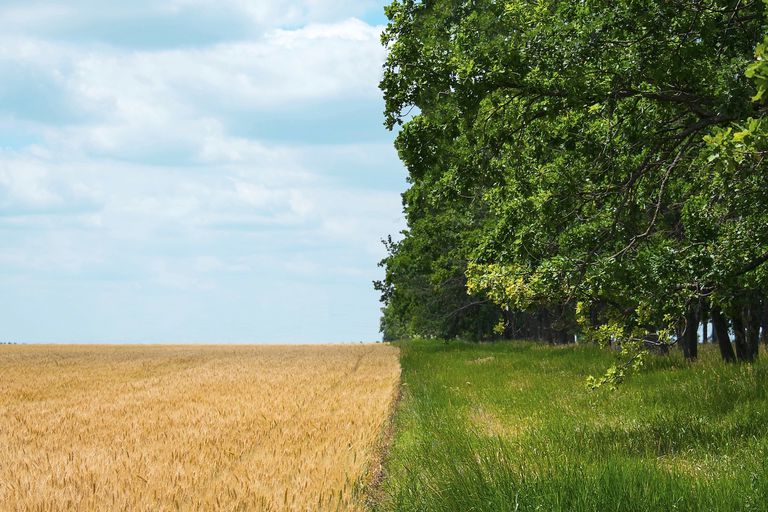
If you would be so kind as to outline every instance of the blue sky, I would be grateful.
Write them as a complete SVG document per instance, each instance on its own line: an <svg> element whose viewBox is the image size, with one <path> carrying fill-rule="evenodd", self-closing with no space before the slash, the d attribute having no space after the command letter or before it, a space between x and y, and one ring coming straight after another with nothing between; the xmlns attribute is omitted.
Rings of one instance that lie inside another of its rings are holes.
<svg viewBox="0 0 768 512"><path fill-rule="evenodd" d="M385 2L360 0L136 0L132 2L4 0L0 8L0 238L0 341L41 342L254 342L293 343L368 341L378 339L379 303L370 281L380 278L381 238L404 228L399 192L405 187L405 174L382 122L383 103L377 88L385 53L379 42Z"/></svg>

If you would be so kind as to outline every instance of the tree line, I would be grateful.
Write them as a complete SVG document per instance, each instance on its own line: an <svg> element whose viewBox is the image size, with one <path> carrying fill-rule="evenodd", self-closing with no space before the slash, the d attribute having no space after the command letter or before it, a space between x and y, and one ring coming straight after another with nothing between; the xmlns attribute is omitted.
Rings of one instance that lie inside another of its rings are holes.
<svg viewBox="0 0 768 512"><path fill-rule="evenodd" d="M390 21L381 38L388 51L382 83L387 128L398 131L395 146L408 172L409 187L402 197L408 227L397 240L388 237L383 280L374 283L383 300L381 327L385 339L419 336L482 339L543 339L558 344L587 339L639 350L679 345L688 359L696 359L700 330L717 341L724 361L753 361L768 338L768 171L764 158L768 148L766 39L768 20L765 2L745 0L588 0L580 2L549 0L396 0L385 9Z"/></svg>

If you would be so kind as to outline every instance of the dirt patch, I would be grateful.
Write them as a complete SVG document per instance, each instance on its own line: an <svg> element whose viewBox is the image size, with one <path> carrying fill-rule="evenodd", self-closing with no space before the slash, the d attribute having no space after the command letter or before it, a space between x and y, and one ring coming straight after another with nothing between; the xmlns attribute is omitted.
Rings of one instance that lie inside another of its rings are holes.
<svg viewBox="0 0 768 512"><path fill-rule="evenodd" d="M385 497L383 486L383 482L386 476L386 471L384 465L388 457L395 431L395 417L400 403L402 399L402 387L401 382L398 382L392 403L390 412L382 430L368 474L368 479L363 488L365 510L373 510L382 502Z"/></svg>
<svg viewBox="0 0 768 512"><path fill-rule="evenodd" d="M485 357L479 358L469 361L469 364L479 365L486 364L493 362L496 358L493 356L487 356L489 357Z"/></svg>
<svg viewBox="0 0 768 512"><path fill-rule="evenodd" d="M480 432L485 435L492 437L500 437L506 439L513 439L524 435L530 431L534 424L532 417L524 423L510 421L501 418L497 415L483 407L475 407L469 414L468 418L471 424Z"/></svg>

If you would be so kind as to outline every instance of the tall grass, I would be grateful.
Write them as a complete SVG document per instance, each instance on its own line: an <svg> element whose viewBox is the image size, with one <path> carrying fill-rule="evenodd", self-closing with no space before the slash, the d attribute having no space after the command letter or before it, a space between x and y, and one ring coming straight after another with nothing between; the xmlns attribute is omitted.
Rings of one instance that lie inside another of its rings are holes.
<svg viewBox="0 0 768 512"><path fill-rule="evenodd" d="M395 419L396 433L385 468L387 476L378 510L419 511L670 511L768 511L768 365L762 362L751 366L723 365L713 350L704 350L700 361L690 366L677 355L652 360L643 373L632 377L617 390L587 391L585 376L604 371L615 356L590 346L556 348L524 343L485 345L412 341L401 346L403 397Z"/></svg>

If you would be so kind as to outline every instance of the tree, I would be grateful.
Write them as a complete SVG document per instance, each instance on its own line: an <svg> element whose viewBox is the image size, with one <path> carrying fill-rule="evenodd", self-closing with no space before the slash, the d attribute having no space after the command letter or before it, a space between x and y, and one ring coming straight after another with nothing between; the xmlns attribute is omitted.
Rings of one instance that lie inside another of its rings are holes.
<svg viewBox="0 0 768 512"><path fill-rule="evenodd" d="M768 260L768 177L763 160L765 107L760 102L768 74L760 60L754 65L754 50L767 30L763 5L738 0L624 1L614 2L397 0L386 9L390 22L382 38L389 51L382 84L388 128L402 125L397 144L413 185L405 198L412 238L421 238L416 222L429 222L442 201L454 203L453 211L483 211L482 222L472 223L472 237L461 236L470 292L494 301L506 312L553 312L561 330L581 332L603 340L642 347L651 339L676 340L690 360L696 358L698 311L702 303L719 311L734 330L737 358L747 361L755 358L767 280L764 263Z"/></svg>
<svg viewBox="0 0 768 512"><path fill-rule="evenodd" d="M373 284L382 293L383 311L381 330L386 340L419 336L445 338L487 339L495 336L493 330L502 313L498 305L468 295L466 284L466 270L474 225L477 221L473 211L455 209L449 201L431 201L419 195L419 187L415 186L404 195L409 229L403 232L403 239L397 242L389 238L384 241L389 255L379 264L385 268L385 278Z"/></svg>

